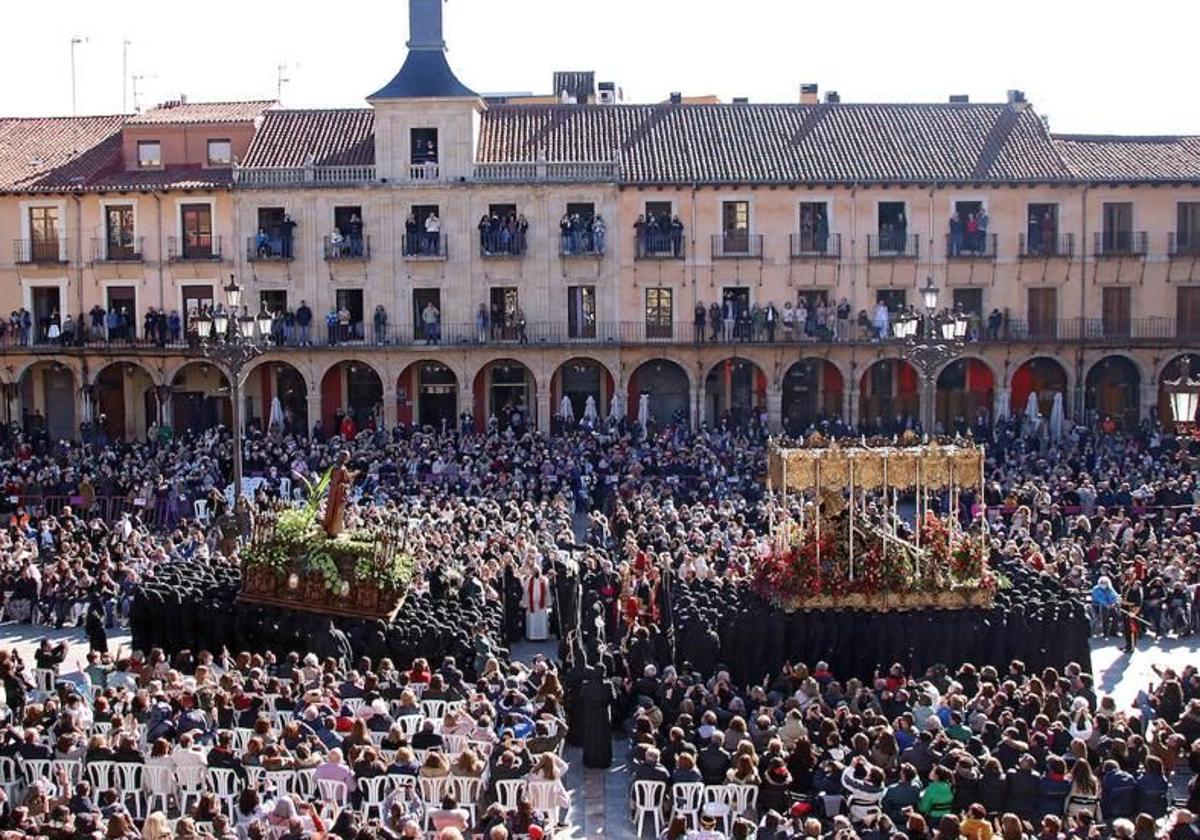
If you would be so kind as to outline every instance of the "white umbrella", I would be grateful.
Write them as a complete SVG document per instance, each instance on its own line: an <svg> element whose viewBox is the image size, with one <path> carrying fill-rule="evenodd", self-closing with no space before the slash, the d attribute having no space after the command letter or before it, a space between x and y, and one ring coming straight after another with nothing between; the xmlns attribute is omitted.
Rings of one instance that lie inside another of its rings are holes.
<svg viewBox="0 0 1200 840"><path fill-rule="evenodd" d="M623 419L626 413L625 404L625 399L623 395L619 393L614 393L613 397L610 403L609 419L619 421Z"/></svg>
<svg viewBox="0 0 1200 840"><path fill-rule="evenodd" d="M1038 399L1036 392L1031 391L1028 397L1025 410L1025 414L1028 420L1036 423L1040 416L1040 411Z"/></svg>
<svg viewBox="0 0 1200 840"><path fill-rule="evenodd" d="M586 400L583 415L585 420L593 424L598 421L598 413L596 405L596 401L594 397L589 395Z"/></svg>
<svg viewBox="0 0 1200 840"><path fill-rule="evenodd" d="M274 428L276 431L283 432L284 416L282 406L278 396L275 396L272 401L270 411L270 417L268 425L268 429Z"/></svg>
<svg viewBox="0 0 1200 840"><path fill-rule="evenodd" d="M1009 391L1001 391L998 396L995 408L995 420L1008 419L1011 413L1011 397Z"/></svg>
<svg viewBox="0 0 1200 840"><path fill-rule="evenodd" d="M1064 414L1063 397L1062 393L1055 393L1052 406L1049 422L1049 432L1053 438L1058 439L1062 436L1064 420Z"/></svg>
<svg viewBox="0 0 1200 840"><path fill-rule="evenodd" d="M649 394L643 393L640 398L639 402L638 417L638 422L644 430L647 426L650 414Z"/></svg>
<svg viewBox="0 0 1200 840"><path fill-rule="evenodd" d="M559 415L561 420L567 423L573 423L575 419L573 406L569 397L564 395L560 404L560 408Z"/></svg>

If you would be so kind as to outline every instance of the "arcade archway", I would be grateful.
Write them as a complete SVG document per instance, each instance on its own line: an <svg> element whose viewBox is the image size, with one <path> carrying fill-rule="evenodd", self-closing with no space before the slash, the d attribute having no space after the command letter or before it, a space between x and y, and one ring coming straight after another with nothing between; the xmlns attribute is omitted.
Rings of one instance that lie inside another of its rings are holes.
<svg viewBox="0 0 1200 840"><path fill-rule="evenodd" d="M553 376L551 384L551 412L556 417L560 414L563 397L569 399L576 421L582 421L589 398L593 401L599 421L607 418L614 388L613 378L605 366L595 360L581 357L569 360L558 367Z"/></svg>
<svg viewBox="0 0 1200 840"><path fill-rule="evenodd" d="M782 421L784 430L790 435L799 436L820 421L842 417L844 381L840 371L835 365L825 359L804 359L793 364L785 373L782 391Z"/></svg>
<svg viewBox="0 0 1200 840"><path fill-rule="evenodd" d="M686 371L677 363L664 359L651 359L639 366L630 377L627 392L627 417L631 422L638 418L640 399L643 394L647 395L650 415L660 424L669 423L690 425L690 405L691 397L690 382Z"/></svg>
<svg viewBox="0 0 1200 840"><path fill-rule="evenodd" d="M247 427L256 427L284 434L306 434L309 428L308 407L308 386L303 374L295 367L285 362L269 361L260 364L250 371L243 386L245 398L245 423ZM278 410L275 404L278 399Z"/></svg>
<svg viewBox="0 0 1200 840"><path fill-rule="evenodd" d="M171 411L171 425L177 435L186 432L203 432L220 425L230 428L232 424L231 418L230 385L224 373L213 364L205 362L192 362L185 365L176 372L171 382L172 390L170 399Z"/></svg>
<svg viewBox="0 0 1200 840"><path fill-rule="evenodd" d="M92 394L94 402L93 420L98 431L102 431L105 438L110 441L125 441L145 438L150 426L159 419L158 396L152 377L143 367L131 362L117 362L104 367L96 377Z"/></svg>
<svg viewBox="0 0 1200 840"><path fill-rule="evenodd" d="M403 425L423 427L428 426L438 430L450 430L456 427L458 415L458 381L454 372L447 366L439 362L422 360L409 365L399 376L397 382L397 422Z"/></svg>
<svg viewBox="0 0 1200 840"><path fill-rule="evenodd" d="M920 417L919 376L911 364L899 359L883 359L874 363L865 370L860 381L859 423L870 431L882 433L895 433L919 423Z"/></svg>
<svg viewBox="0 0 1200 840"><path fill-rule="evenodd" d="M473 384L476 428L482 430L491 416L495 416L502 429L514 427L536 427L536 381L532 373L525 365L510 359L501 359L489 363L476 374Z"/></svg>
<svg viewBox="0 0 1200 840"><path fill-rule="evenodd" d="M339 434L347 415L353 422L355 434L373 423L382 424L383 385L380 377L373 367L365 363L351 360L338 363L326 371L321 381L322 425L327 435Z"/></svg>
<svg viewBox="0 0 1200 840"><path fill-rule="evenodd" d="M1139 420L1141 375L1136 365L1128 357L1115 355L1102 358L1088 372L1085 382L1085 406L1090 417L1098 419L1111 419L1123 427L1135 426Z"/></svg>
<svg viewBox="0 0 1200 840"><path fill-rule="evenodd" d="M990 367L979 358L965 357L953 361L942 370L937 379L935 417L939 428L943 433L965 432L972 427L981 416L990 423L994 403L995 379Z"/></svg>
<svg viewBox="0 0 1200 840"><path fill-rule="evenodd" d="M705 396L704 419L711 426L716 426L726 415L734 426L743 426L749 423L752 417L765 411L766 403L767 379L765 373L753 362L745 358L733 357L717 363L709 372L705 381Z"/></svg>
<svg viewBox="0 0 1200 840"><path fill-rule="evenodd" d="M27 434L45 434L50 441L76 438L79 420L76 416L76 397L78 385L74 371L59 362L44 361L33 364L23 372L19 385L20 423Z"/></svg>
<svg viewBox="0 0 1200 840"><path fill-rule="evenodd" d="M1068 385L1067 372L1060 363L1048 357L1037 357L1022 364L1013 374L1010 390L1010 416L1025 413L1030 393L1036 394L1039 410L1042 417L1049 418L1053 407L1054 395L1062 394L1065 408L1069 409L1070 401L1066 397Z"/></svg>

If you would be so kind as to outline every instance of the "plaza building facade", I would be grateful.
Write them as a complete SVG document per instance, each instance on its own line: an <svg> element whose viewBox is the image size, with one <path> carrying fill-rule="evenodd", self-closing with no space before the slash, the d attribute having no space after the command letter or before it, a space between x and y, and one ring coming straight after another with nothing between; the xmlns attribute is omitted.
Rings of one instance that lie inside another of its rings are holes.
<svg viewBox="0 0 1200 840"><path fill-rule="evenodd" d="M229 420L227 373L203 358L190 327L195 312L221 304L231 274L244 286L247 314L276 313L271 347L246 374L244 419L262 424L277 397L295 426L332 425L347 411L360 422L441 424L517 410L548 431L566 397L579 417L590 396L603 417L615 409L635 417L643 394L656 418L699 424L765 412L772 428L798 431L823 416L884 427L914 420L946 428L1034 402L1048 415L1058 394L1069 417L1131 423L1163 409L1161 383L1179 376L1200 338L1200 137L1055 136L1019 91L998 103L860 104L804 86L796 104L696 103L675 95L660 104L625 105L588 73L556 74L552 97L481 97L458 79L446 61L439 0L410 0L410 49L401 71L360 109L286 110L271 102L169 103L134 116L0 121L0 237L13 242L11 256L0 250L0 310L12 316L0 350L5 417L72 437L83 422L101 422L111 438L143 436L154 423L194 429ZM937 306L968 317L967 339L954 357L922 367L892 326L931 285L939 290Z"/></svg>

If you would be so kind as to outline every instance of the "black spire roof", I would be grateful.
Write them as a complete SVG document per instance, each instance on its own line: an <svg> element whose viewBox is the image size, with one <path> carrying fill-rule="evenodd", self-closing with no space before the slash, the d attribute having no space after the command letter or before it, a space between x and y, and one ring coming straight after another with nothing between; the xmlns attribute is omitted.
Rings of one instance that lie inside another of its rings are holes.
<svg viewBox="0 0 1200 840"><path fill-rule="evenodd" d="M383 88L371 95L369 99L469 97L476 99L479 95L467 87L455 76L446 59L442 27L442 0L409 0L410 38L407 44L409 53L399 73Z"/></svg>

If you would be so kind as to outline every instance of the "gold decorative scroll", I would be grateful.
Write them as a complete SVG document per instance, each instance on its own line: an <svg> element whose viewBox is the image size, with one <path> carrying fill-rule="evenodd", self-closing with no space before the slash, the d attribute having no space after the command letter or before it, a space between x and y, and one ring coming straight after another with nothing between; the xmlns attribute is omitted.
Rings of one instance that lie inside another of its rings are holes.
<svg viewBox="0 0 1200 840"><path fill-rule="evenodd" d="M788 449L772 444L769 451L769 474L774 487L784 489L784 465L786 461L786 490L791 491L817 490L821 487L848 488L850 483L850 460L854 462L854 487L870 490L880 490L886 488L904 489L917 486L919 480L927 488L935 489L952 486L969 487L978 484L984 460L984 450L978 446L953 444L948 445L932 444L908 447L859 447L841 448L837 446Z"/></svg>

